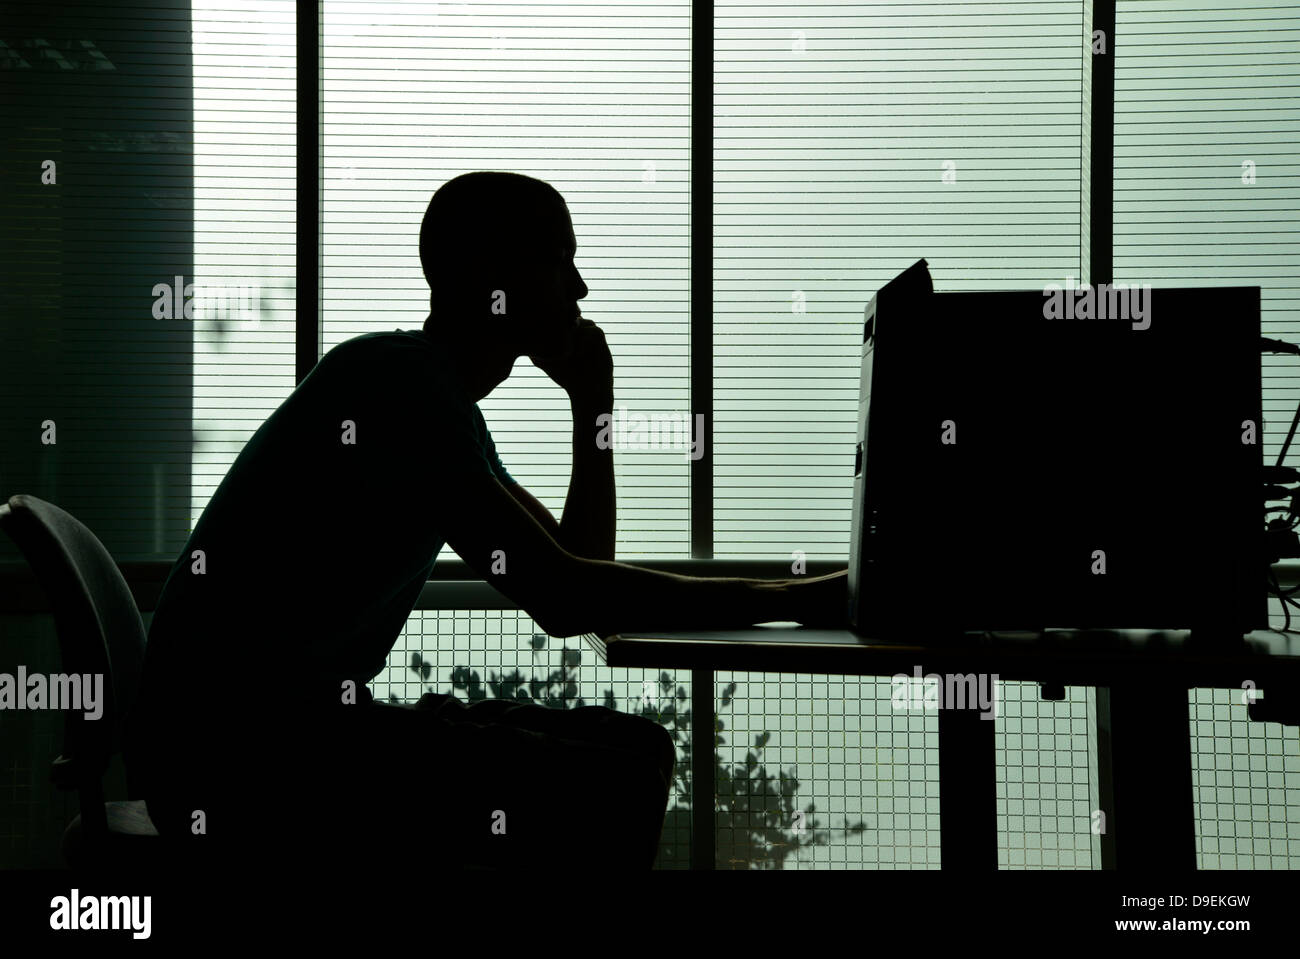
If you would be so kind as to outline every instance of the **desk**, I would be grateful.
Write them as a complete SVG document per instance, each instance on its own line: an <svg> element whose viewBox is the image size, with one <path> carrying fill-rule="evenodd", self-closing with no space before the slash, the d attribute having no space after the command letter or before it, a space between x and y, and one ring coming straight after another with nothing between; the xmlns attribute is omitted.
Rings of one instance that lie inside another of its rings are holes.
<svg viewBox="0 0 1300 959"><path fill-rule="evenodd" d="M900 674L995 674L1000 680L1040 682L1049 699L1055 686L1097 686L1099 787L1106 828L1102 835L1102 869L1195 869L1195 827L1187 691L1193 688L1256 689L1262 697L1248 708L1252 719L1297 723L1300 710L1300 636L1261 630L1233 640L1204 638L1186 631L1106 630L964 634L926 643L865 639L849 631L787 628L612 635L594 646L608 666L691 669L692 675L692 736L714 729L714 670L847 674L884 677ZM994 723L974 709L940 708L939 729L941 858L945 870L984 871L997 869ZM714 804L696 802L692 811L692 869L714 869ZM715 796L713 751L691 749L694 796Z"/></svg>

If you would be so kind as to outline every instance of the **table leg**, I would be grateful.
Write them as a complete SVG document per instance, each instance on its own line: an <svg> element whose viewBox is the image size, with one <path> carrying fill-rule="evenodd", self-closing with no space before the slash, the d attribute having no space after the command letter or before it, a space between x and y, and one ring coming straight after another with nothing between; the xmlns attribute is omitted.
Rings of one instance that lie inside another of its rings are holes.
<svg viewBox="0 0 1300 959"><path fill-rule="evenodd" d="M939 708L938 715L940 795L941 869L950 872L984 872L998 870L997 844L995 719L983 719L979 710L967 708Z"/></svg>
<svg viewBox="0 0 1300 959"><path fill-rule="evenodd" d="M691 729L691 762L692 784L690 868L694 870L712 870L716 868L715 851L716 784L715 779L716 739L714 695L714 675L712 669L691 669L692 716Z"/></svg>
<svg viewBox="0 0 1300 959"><path fill-rule="evenodd" d="M1114 834L1113 868L1196 871L1194 799L1187 689L1147 684L1097 687L1099 765L1109 763L1112 809L1107 810L1106 829Z"/></svg>

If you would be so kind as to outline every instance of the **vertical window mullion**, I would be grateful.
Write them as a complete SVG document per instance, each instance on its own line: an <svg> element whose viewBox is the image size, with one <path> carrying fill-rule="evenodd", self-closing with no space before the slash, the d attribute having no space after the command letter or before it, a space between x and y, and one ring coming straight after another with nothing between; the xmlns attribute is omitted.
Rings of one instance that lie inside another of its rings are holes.
<svg viewBox="0 0 1300 959"><path fill-rule="evenodd" d="M692 559L713 559L713 453L712 449L713 397L713 83L714 12L712 0L699 0L691 5L691 121L690 164L690 321L688 338L691 424L697 415L703 414L701 434L697 439L701 455L690 464L690 522Z"/></svg>
<svg viewBox="0 0 1300 959"><path fill-rule="evenodd" d="M1088 132L1090 155L1087 170L1080 172L1088 177L1088 201L1087 222L1089 233L1087 274L1081 278L1081 283L1096 284L1113 283L1113 215L1115 55L1116 0L1093 0L1092 35L1096 38L1098 30L1104 39L1104 53L1090 52L1090 88L1091 106Z"/></svg>
<svg viewBox="0 0 1300 959"><path fill-rule="evenodd" d="M321 217L322 201L320 168L321 152L321 0L297 0L297 66L296 235L295 381L300 384L320 359L322 346L321 299Z"/></svg>

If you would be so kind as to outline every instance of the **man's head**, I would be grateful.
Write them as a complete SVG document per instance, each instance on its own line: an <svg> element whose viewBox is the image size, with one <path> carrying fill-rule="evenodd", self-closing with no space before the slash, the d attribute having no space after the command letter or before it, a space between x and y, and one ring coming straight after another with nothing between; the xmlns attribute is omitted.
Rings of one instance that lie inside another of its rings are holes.
<svg viewBox="0 0 1300 959"><path fill-rule="evenodd" d="M455 177L436 190L421 224L419 257L431 291L431 314L425 325L426 330L465 334L509 348L516 355L549 355L562 351L577 323L577 302L589 292L573 263L576 242L565 202L555 189L543 181L515 173L482 170ZM448 332L448 323L459 328Z"/></svg>

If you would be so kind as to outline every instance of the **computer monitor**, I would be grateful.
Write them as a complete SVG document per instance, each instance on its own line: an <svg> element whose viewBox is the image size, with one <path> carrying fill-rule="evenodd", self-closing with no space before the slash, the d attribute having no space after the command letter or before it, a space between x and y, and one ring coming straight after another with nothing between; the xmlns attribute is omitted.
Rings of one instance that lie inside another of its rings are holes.
<svg viewBox="0 0 1300 959"><path fill-rule="evenodd" d="M866 636L931 625L935 631L1148 628L1235 635L1268 626L1262 487L1259 287L944 293L934 293L922 260L873 297L864 324L850 581L850 621Z"/></svg>

